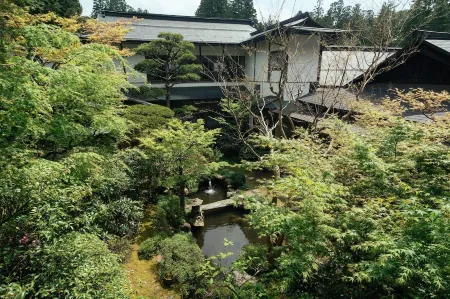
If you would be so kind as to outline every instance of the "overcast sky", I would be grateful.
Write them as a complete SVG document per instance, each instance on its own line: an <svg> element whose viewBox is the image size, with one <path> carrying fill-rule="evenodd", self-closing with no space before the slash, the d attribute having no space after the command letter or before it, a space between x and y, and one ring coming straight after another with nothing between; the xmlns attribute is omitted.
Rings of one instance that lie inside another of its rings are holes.
<svg viewBox="0 0 450 299"><path fill-rule="evenodd" d="M137 8L147 9L151 13L165 14L180 15L193 16L200 3L200 0L127 0L128 5ZM316 0L254 0L255 7L258 12L259 20L261 15L265 18L270 14L281 12L279 19L283 20L294 15L300 10L304 12L307 11L312 11L316 3ZM83 7L83 15L91 15L92 7L93 0L80 0ZM377 0L346 0L345 5L352 5L359 2L365 4L373 3ZM330 3L334 2L334 0L323 0L325 9L326 11ZM281 4L285 1L284 5Z"/></svg>

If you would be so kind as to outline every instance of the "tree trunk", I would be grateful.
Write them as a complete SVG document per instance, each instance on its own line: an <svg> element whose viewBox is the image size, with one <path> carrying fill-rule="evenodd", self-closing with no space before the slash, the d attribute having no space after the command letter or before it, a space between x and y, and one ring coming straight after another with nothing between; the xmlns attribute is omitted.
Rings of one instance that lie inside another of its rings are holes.
<svg viewBox="0 0 450 299"><path fill-rule="evenodd" d="M179 186L179 194L180 206L182 213L184 219L185 211L185 187L186 183L182 177L183 175L183 170L181 167L178 169L178 173L181 179Z"/></svg>
<svg viewBox="0 0 450 299"><path fill-rule="evenodd" d="M280 136L285 139L287 139L286 135L284 131L283 124L283 117L284 119L283 112L283 96L281 95L282 96L278 99L279 107L279 116L278 114L279 122L278 124Z"/></svg>
<svg viewBox="0 0 450 299"><path fill-rule="evenodd" d="M274 179L277 180L281 178L281 171L279 165L275 165L274 168ZM272 200L272 205L273 203L276 207L278 204L278 198L276 197L275 196Z"/></svg>
<svg viewBox="0 0 450 299"><path fill-rule="evenodd" d="M166 106L169 108L171 107L171 96L170 87L167 83L165 89Z"/></svg>

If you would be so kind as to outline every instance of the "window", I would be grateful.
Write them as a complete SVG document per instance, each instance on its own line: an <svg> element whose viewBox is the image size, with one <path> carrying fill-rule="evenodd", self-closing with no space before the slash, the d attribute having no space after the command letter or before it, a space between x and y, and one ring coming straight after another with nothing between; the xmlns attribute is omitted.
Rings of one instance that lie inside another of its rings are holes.
<svg viewBox="0 0 450 299"><path fill-rule="evenodd" d="M225 79L229 80L237 78L243 78L244 74L245 62L245 56L232 56L228 57L216 56L203 56L198 58L198 62L203 65L203 71L201 74L202 80L210 81L211 79L218 80Z"/></svg>
<svg viewBox="0 0 450 299"><path fill-rule="evenodd" d="M255 91L254 89L255 95L260 95L261 91L261 86L262 85L259 84L255 85Z"/></svg>
<svg viewBox="0 0 450 299"><path fill-rule="evenodd" d="M269 72L274 71L279 71L283 70L284 66L288 59L288 57L285 51L273 51L269 53Z"/></svg>

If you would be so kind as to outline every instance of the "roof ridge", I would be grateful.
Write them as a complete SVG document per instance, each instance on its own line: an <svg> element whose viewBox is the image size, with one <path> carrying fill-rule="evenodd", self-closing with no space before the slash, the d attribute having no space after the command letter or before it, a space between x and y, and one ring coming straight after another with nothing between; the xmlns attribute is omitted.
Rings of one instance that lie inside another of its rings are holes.
<svg viewBox="0 0 450 299"><path fill-rule="evenodd" d="M184 26L164 25L146 24L142 24L136 23L131 26L135 27L139 26L140 27L148 27L175 28L180 28L184 29L188 28L189 29L199 29L198 27L192 26ZM225 28L201 28L201 30L214 30L227 31L231 31L229 30L231 29L223 27ZM233 29L233 31L249 32L249 30L243 29Z"/></svg>
<svg viewBox="0 0 450 299"><path fill-rule="evenodd" d="M133 17L135 16L139 18L149 19L170 20L177 20L191 22L205 22L218 23L235 24L239 24L252 25L254 21L247 19L243 19L221 18L210 18L191 16L174 15L158 14L147 13L129 12L123 12L103 10L99 15L99 17L112 16L116 16L121 17L119 16Z"/></svg>

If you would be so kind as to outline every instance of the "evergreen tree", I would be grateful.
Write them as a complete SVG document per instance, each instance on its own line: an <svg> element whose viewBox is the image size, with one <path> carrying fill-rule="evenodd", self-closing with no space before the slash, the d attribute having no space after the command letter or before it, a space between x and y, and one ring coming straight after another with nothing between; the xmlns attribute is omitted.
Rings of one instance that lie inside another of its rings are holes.
<svg viewBox="0 0 450 299"><path fill-rule="evenodd" d="M252 20L256 25L257 21L257 15L256 11L254 7L253 0L232 0L228 8L228 17L232 18L241 19L248 19Z"/></svg>
<svg viewBox="0 0 450 299"><path fill-rule="evenodd" d="M71 17L75 15L80 15L82 12L82 8L79 0L33 0L31 2L30 13L35 14L53 12L59 16L64 17Z"/></svg>
<svg viewBox="0 0 450 299"><path fill-rule="evenodd" d="M134 10L133 8L126 3L126 0L109 0L105 2L107 3L107 4L105 9L108 10L122 12L126 12Z"/></svg>
<svg viewBox="0 0 450 299"><path fill-rule="evenodd" d="M405 30L409 30L422 29L426 30L442 32L446 32L450 31L450 5L448 0L414 0L410 10L413 17Z"/></svg>
<svg viewBox="0 0 450 299"><path fill-rule="evenodd" d="M95 18L101 11L105 10L109 11L126 12L149 13L146 9L140 9L142 8L135 9L127 4L126 0L94 0L93 5L93 9L91 15L91 16Z"/></svg>
<svg viewBox="0 0 450 299"><path fill-rule="evenodd" d="M105 9L106 5L106 0L94 0L93 3L93 9L91 15L91 16L95 18L101 11Z"/></svg>
<svg viewBox="0 0 450 299"><path fill-rule="evenodd" d="M311 15L313 19L317 20L315 21L320 21L323 17L324 13L323 4L323 0L318 0Z"/></svg>
<svg viewBox="0 0 450 299"><path fill-rule="evenodd" d="M145 44L140 45L135 51L146 58L135 65L135 69L140 72L159 80L163 81L167 107L170 108L171 100L171 90L174 84L191 81L199 81L201 77L196 74L202 70L202 66L196 63L196 56L192 53L195 45L188 41L185 41L182 35L173 33L160 33L157 39Z"/></svg>
<svg viewBox="0 0 450 299"><path fill-rule="evenodd" d="M210 18L213 17L222 18L227 16L228 7L228 3L227 0L201 0L200 6L198 8L195 15L198 17L206 17Z"/></svg>

